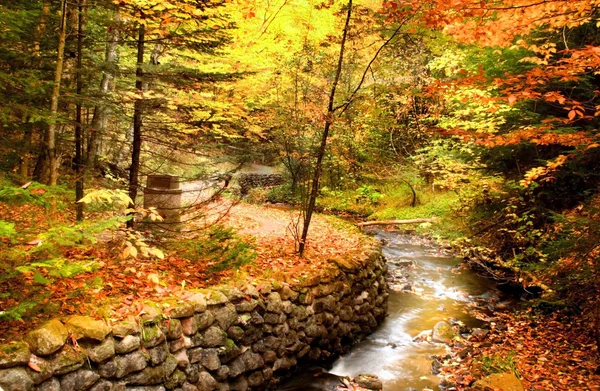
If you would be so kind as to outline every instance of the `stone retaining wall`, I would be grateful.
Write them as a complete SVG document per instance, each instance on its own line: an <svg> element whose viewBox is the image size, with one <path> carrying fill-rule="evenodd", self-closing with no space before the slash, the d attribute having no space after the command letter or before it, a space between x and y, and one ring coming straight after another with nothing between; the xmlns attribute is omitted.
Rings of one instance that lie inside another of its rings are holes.
<svg viewBox="0 0 600 391"><path fill-rule="evenodd" d="M240 190L240 194L243 196L247 195L249 190L255 188L264 188L266 187L282 185L284 182L283 176L280 174L268 174L246 173L239 173L237 176L237 180Z"/></svg>
<svg viewBox="0 0 600 391"><path fill-rule="evenodd" d="M268 282L242 287L222 287L190 293L184 300L158 305L147 305L139 316L110 326L105 322L82 316L73 316L49 322L28 334L23 341L0 346L0 389L6 391L29 390L52 391L88 390L95 391L157 391L162 390L195 391L264 389L275 386L279 377L287 373L302 361L320 362L345 352L349 347L373 331L384 318L387 311L387 285L385 279L385 264L379 248L371 248L359 259L349 263L341 262L308 278L289 275L286 283Z"/></svg>

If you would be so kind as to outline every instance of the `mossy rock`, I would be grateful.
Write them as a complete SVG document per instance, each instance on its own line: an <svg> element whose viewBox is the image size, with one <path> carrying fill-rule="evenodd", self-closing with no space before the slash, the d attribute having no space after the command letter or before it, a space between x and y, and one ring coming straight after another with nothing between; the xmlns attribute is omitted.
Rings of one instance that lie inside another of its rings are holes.
<svg viewBox="0 0 600 391"><path fill-rule="evenodd" d="M28 363L31 356L31 352L28 344L22 342L16 342L5 344L0 345L0 369L3 369L16 366L23 365Z"/></svg>
<svg viewBox="0 0 600 391"><path fill-rule="evenodd" d="M56 352L64 345L68 337L68 330L59 320L55 319L45 323L40 327L28 333L25 338L25 342L27 343L34 354L41 356L49 355Z"/></svg>
<svg viewBox="0 0 600 391"><path fill-rule="evenodd" d="M111 329L105 322L85 316L71 316L65 319L65 326L76 339L87 338L102 342L111 331Z"/></svg>
<svg viewBox="0 0 600 391"><path fill-rule="evenodd" d="M440 321L435 325L433 329L432 340L433 342L444 343L448 343L458 337L458 334L449 323L444 321Z"/></svg>

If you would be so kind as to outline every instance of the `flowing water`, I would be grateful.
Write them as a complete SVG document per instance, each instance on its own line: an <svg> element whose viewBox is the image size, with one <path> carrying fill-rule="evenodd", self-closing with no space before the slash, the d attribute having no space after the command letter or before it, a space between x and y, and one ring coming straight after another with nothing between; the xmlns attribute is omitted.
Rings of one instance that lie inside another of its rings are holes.
<svg viewBox="0 0 600 391"><path fill-rule="evenodd" d="M431 372L432 355L443 355L447 353L445 345L425 342L413 342L413 338L423 331L432 329L437 322L450 319L463 322L466 326L477 327L481 325L480 321L469 315L467 310L468 306L485 305L488 299L497 300L497 294L492 282L459 265L461 260L450 255L429 241L415 236L376 230L375 235L383 244L383 252L387 260L389 270L388 277L390 288L388 316L377 331L353 348L351 352L335 361L329 372L336 375L354 377L362 373L376 374L382 381L384 391L404 391L410 388L438 390L440 379Z"/></svg>

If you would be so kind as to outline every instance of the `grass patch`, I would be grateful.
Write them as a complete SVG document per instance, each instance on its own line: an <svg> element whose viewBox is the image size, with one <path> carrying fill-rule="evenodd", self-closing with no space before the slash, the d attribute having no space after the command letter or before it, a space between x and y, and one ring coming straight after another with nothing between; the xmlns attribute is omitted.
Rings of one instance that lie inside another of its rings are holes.
<svg viewBox="0 0 600 391"><path fill-rule="evenodd" d="M490 375L496 373L500 373L513 372L519 379L520 376L515 359L516 353L515 351L510 351L505 357L495 356L482 356L480 360L481 367L483 374Z"/></svg>

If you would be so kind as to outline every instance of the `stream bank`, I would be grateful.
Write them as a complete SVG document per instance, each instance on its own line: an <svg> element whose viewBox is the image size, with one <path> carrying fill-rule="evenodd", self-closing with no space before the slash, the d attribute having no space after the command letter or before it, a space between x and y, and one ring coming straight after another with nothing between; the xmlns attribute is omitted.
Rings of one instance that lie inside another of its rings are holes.
<svg viewBox="0 0 600 391"><path fill-rule="evenodd" d="M467 269L462 260L453 256L450 250L441 247L431 240L416 236L370 228L371 233L382 243L382 250L388 265L387 279L390 290L388 301L388 316L378 329L345 355L333 362L329 372L340 377L353 378L362 373L369 373L379 377L385 391L426 390L444 390L453 388L453 384L439 375L444 365L471 335L481 335L485 333L486 323L473 314L490 317L494 307L499 304L508 306L492 282ZM299 390L303 388L288 387L284 390Z"/></svg>

